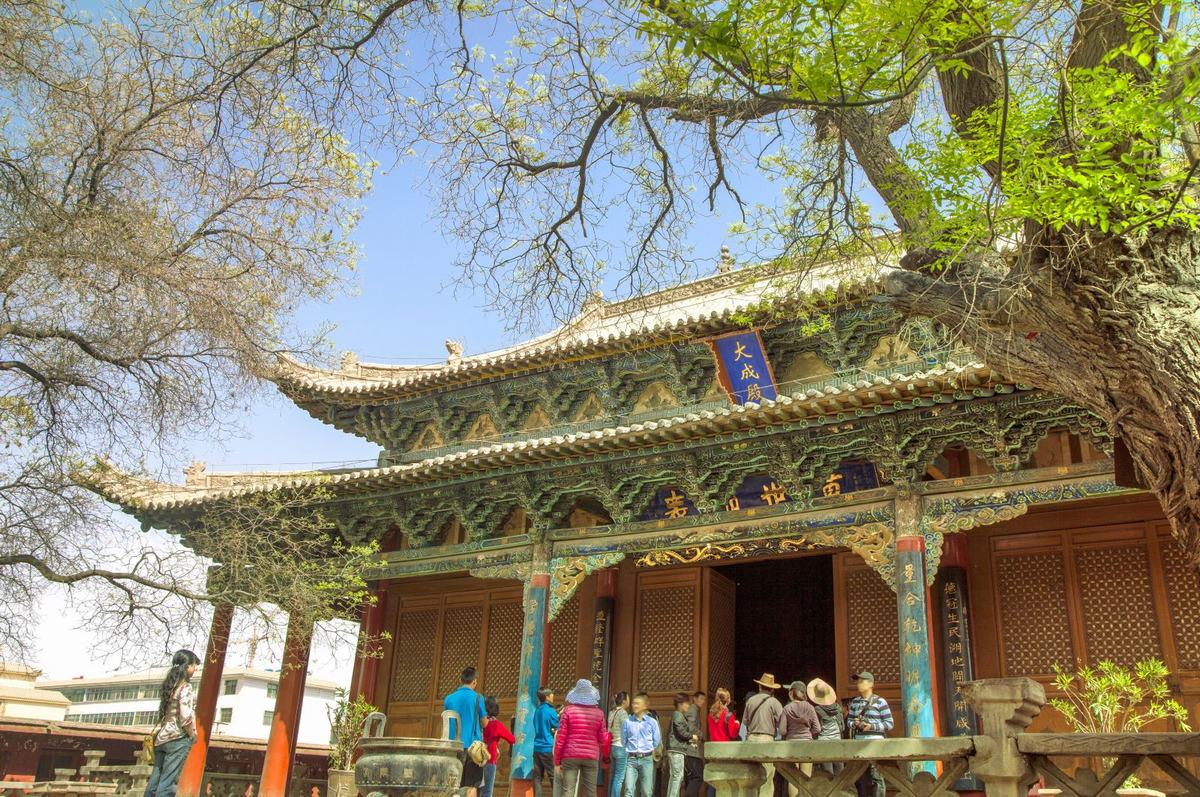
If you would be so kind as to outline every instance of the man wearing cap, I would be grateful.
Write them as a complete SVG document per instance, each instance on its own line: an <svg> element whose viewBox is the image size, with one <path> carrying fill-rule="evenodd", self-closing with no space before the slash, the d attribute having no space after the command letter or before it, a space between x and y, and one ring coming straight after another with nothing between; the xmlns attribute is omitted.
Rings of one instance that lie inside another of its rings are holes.
<svg viewBox="0 0 1200 797"><path fill-rule="evenodd" d="M776 682L773 674L765 673L761 678L754 680L758 687L758 693L745 702L742 722L747 734L746 741L753 742L774 741L779 721L783 713L783 707L773 694L782 686ZM774 782L775 766L769 763L764 765L766 772L766 779L759 790L759 797L772 797L774 790Z"/></svg>
<svg viewBox="0 0 1200 797"><path fill-rule="evenodd" d="M840 740L844 737L845 723L841 707L838 702L836 693L832 686L820 678L811 681L807 686L806 692L820 723L819 740ZM821 765L823 769L833 775L839 774L845 766L840 762L828 762Z"/></svg>
<svg viewBox="0 0 1200 797"><path fill-rule="evenodd" d="M852 699L849 706L847 721L854 738L862 740L881 739L894 728L894 721L887 701L873 692L874 678L872 673L864 671L852 675L857 684L859 695ZM884 779L878 769L872 764L859 780L856 785L859 797L886 797L886 788Z"/></svg>

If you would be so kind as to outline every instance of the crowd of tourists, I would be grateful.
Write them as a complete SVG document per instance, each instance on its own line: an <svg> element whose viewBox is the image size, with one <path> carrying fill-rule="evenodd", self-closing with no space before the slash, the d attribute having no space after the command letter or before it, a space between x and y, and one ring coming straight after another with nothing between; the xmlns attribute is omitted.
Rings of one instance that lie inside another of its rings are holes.
<svg viewBox="0 0 1200 797"><path fill-rule="evenodd" d="M739 714L728 689L717 688L710 703L707 692L677 693L669 722L663 724L644 693L617 692L606 715L600 707L600 693L590 680L581 679L566 693L563 708L556 710L554 689L540 688L533 718L533 796L542 797L547 780L553 797L589 797L596 794L602 762L608 762L607 797L699 797L703 787L704 746L736 741L880 739L895 726L887 700L874 693L874 676L867 671L854 674L858 694L843 707L832 685L821 679L780 684L770 672L755 680L756 690L746 695ZM444 706L462 719L450 733L464 745L463 785L469 797L492 797L500 742L516 743L512 732L500 719L497 698L476 693L476 669L465 669L460 687L445 698ZM872 765L857 782L858 797L885 797L885 783L879 771ZM775 767L767 765L767 776L758 797L775 797ZM831 761L820 765L833 776L841 772L843 764ZM788 782L781 793L796 797L798 790ZM813 764L801 764L803 773L812 776ZM776 696L786 688L786 704Z"/></svg>

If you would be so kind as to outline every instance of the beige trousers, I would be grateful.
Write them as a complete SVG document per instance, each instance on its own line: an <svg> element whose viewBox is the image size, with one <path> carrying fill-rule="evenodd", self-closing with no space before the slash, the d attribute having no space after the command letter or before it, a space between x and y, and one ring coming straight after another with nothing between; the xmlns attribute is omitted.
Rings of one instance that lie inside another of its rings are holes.
<svg viewBox="0 0 1200 797"><path fill-rule="evenodd" d="M759 789L759 797L773 797L774 791L774 783L775 765L768 763L763 765L766 772L766 779ZM774 735L759 733L749 733L746 740L750 742L755 742L774 741Z"/></svg>

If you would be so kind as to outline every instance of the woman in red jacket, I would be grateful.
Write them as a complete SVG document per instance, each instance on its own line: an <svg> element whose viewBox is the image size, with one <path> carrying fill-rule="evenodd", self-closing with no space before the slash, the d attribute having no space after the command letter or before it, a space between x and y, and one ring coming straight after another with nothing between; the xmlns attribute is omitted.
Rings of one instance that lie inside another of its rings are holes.
<svg viewBox="0 0 1200 797"><path fill-rule="evenodd" d="M588 679L582 679L566 694L566 704L559 717L559 726L555 738L553 753L555 769L554 788L556 797L592 796L596 794L599 760L605 754L610 738L605 715L599 707L600 694Z"/></svg>
<svg viewBox="0 0 1200 797"><path fill-rule="evenodd" d="M506 741L510 746L515 744L515 737L499 718L499 705L497 699L490 695L485 698L485 715L483 731L483 740L489 752L489 761L484 767L484 774L483 785L480 791L480 797L492 797L496 774L499 751L499 741Z"/></svg>
<svg viewBox="0 0 1200 797"><path fill-rule="evenodd" d="M724 688L718 688L708 715L707 722L708 732L707 741L714 742L739 741L739 733L740 725L731 705L732 700L730 692Z"/></svg>

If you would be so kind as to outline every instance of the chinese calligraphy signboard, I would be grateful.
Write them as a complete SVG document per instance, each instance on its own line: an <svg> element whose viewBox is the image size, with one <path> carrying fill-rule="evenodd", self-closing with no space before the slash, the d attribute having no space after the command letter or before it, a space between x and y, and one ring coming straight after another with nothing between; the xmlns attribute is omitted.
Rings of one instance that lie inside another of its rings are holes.
<svg viewBox="0 0 1200 797"><path fill-rule="evenodd" d="M718 367L718 378L733 402L740 405L749 402L759 403L766 399L773 400L778 398L773 375L760 335L757 329L718 337L710 341Z"/></svg>
<svg viewBox="0 0 1200 797"><path fill-rule="evenodd" d="M965 570L961 567L947 566L942 568L939 590L940 615L942 634L942 658L944 681L942 693L945 700L949 734L957 737L977 734L977 718L959 690L960 685L974 679L968 629L968 596ZM953 787L958 790L980 790L982 786L976 777L969 772Z"/></svg>
<svg viewBox="0 0 1200 797"><path fill-rule="evenodd" d="M901 692L907 734L914 736L933 736L935 731L931 665L928 628L926 620L926 599L924 538L919 536L902 536L897 539L895 555L902 679ZM917 767L932 772L932 762L924 762Z"/></svg>
<svg viewBox="0 0 1200 797"><path fill-rule="evenodd" d="M599 690L603 705L607 705L609 690L609 675L611 655L612 615L615 600L611 597L597 597L591 634L591 645L590 678Z"/></svg>

